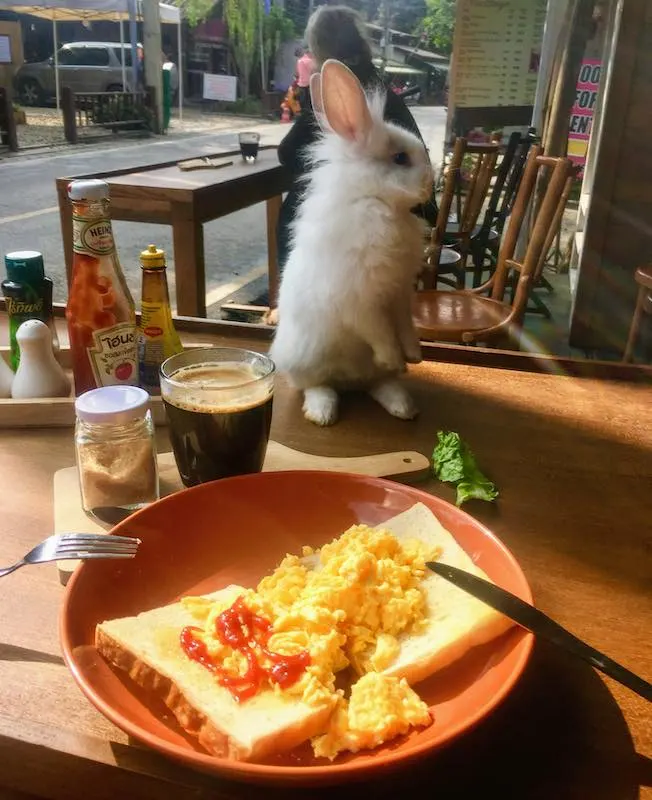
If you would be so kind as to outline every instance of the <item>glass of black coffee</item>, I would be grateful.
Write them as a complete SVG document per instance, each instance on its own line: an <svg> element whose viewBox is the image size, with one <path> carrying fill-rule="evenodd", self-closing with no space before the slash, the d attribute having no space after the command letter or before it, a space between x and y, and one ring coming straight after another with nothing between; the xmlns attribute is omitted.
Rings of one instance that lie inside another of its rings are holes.
<svg viewBox="0 0 652 800"><path fill-rule="evenodd" d="M239 142L242 158L247 163L254 163L257 157L260 139L260 134L253 132L241 132L239 135Z"/></svg>
<svg viewBox="0 0 652 800"><path fill-rule="evenodd" d="M161 366L161 392L169 425L169 433L177 465L184 485L188 487L225 477L257 472L262 469L268 441L271 420L275 366L265 355L241 349L210 347L188 350L167 359Z"/></svg>

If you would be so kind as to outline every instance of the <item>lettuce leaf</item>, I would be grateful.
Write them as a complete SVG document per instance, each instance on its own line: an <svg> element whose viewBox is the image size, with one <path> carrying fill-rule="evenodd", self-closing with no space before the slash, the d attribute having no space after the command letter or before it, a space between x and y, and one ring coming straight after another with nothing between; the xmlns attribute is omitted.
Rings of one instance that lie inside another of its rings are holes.
<svg viewBox="0 0 652 800"><path fill-rule="evenodd" d="M441 481L455 484L457 490L456 503L458 507L468 500L473 499L478 499L490 502L499 497L495 486L479 469L472 453L466 444L456 432L439 431L437 435L438 441L432 456L434 474Z"/></svg>

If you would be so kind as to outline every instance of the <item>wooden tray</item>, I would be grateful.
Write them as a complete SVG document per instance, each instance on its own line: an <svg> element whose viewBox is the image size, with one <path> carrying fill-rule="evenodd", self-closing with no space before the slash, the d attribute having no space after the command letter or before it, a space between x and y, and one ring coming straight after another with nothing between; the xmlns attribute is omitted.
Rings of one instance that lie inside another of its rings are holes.
<svg viewBox="0 0 652 800"><path fill-rule="evenodd" d="M430 470L429 460L422 454L415 452L397 452L359 457L327 457L308 454L290 448L272 440L269 443L263 468L264 472L297 469L348 472L378 477L386 477L405 482L426 478ZM100 533L108 531L112 526L86 514L81 507L77 468L75 466L59 470L54 475L54 532L58 534L74 532ZM160 494L165 496L183 489L172 452L158 455ZM79 561L59 561L58 565L60 579L65 583Z"/></svg>
<svg viewBox="0 0 652 800"><path fill-rule="evenodd" d="M0 399L0 428L49 427L73 427L75 422L74 396L71 392L69 397L25 399ZM153 419L155 424L161 426L167 424L162 401L160 397L151 397L150 405ZM58 355L57 359L72 381L72 371L71 352L69 347L62 347ZM0 350L0 355L8 364L10 360L10 348L3 346ZM190 349L210 346L209 343L185 344L184 349Z"/></svg>

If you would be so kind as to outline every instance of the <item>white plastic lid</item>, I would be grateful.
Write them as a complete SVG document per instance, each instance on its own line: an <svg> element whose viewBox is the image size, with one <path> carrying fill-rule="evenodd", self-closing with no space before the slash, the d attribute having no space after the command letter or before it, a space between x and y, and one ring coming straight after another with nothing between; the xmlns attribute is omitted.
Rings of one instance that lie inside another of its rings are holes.
<svg viewBox="0 0 652 800"><path fill-rule="evenodd" d="M109 186L105 181L97 179L89 179L85 180L73 180L68 186L68 193L71 200L79 201L86 200L100 200L109 198Z"/></svg>
<svg viewBox="0 0 652 800"><path fill-rule="evenodd" d="M145 416L149 406L149 394L139 387L131 386L116 385L93 389L82 394L75 400L75 407L78 418L86 422L98 424L108 423L120 425Z"/></svg>

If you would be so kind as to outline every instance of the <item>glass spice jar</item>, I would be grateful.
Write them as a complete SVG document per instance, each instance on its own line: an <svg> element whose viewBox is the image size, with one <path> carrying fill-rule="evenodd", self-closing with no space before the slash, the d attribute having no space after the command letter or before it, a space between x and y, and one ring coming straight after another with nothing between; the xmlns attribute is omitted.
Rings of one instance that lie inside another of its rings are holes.
<svg viewBox="0 0 652 800"><path fill-rule="evenodd" d="M149 408L149 395L143 389L131 386L117 385L93 389L79 396L75 402L77 418L75 430L75 444L82 503L85 512L102 507L118 507L134 511L158 499L159 495L157 463L153 420Z"/></svg>

